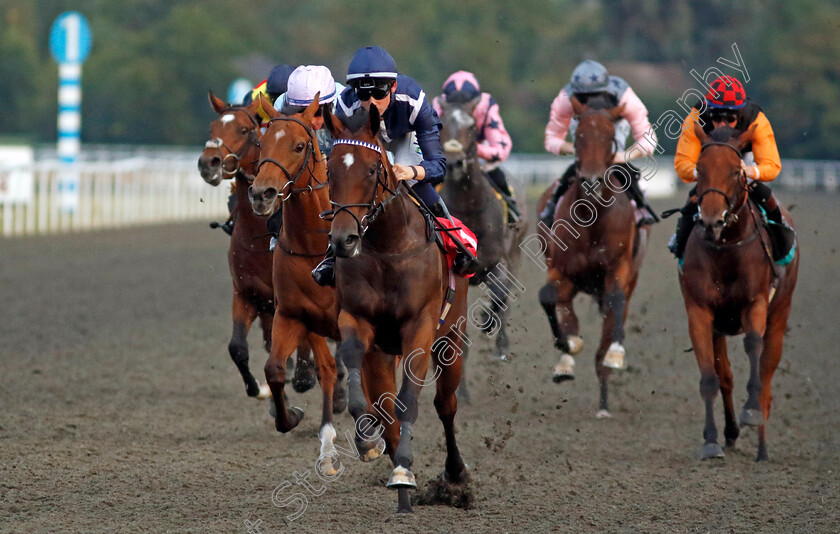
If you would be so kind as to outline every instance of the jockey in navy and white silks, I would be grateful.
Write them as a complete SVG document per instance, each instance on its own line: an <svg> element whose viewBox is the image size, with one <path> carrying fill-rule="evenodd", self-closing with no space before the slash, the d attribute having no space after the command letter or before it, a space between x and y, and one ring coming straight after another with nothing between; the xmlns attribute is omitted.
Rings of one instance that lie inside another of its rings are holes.
<svg viewBox="0 0 840 534"><path fill-rule="evenodd" d="M368 110L374 105L380 113L380 138L388 151L392 154L393 171L397 180L406 181L435 215L452 220L447 208L433 186L443 180L446 172L446 161L440 142L440 130L442 126L438 117L418 83L409 77L398 73L394 59L382 48L374 45L358 49L348 67L347 87L339 97L336 108L336 116L340 119L345 119L361 108ZM312 272L313 277L319 285L334 285L334 273L335 253L330 247L325 258ZM478 263L474 255L453 235L459 253L455 260L454 271L458 274L474 273Z"/></svg>

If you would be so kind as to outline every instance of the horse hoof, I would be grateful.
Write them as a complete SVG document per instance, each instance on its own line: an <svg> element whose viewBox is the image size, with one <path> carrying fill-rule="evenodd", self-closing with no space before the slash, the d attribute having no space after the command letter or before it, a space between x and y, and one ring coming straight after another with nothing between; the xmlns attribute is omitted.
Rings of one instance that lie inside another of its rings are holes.
<svg viewBox="0 0 840 534"><path fill-rule="evenodd" d="M386 448L386 444L384 439L380 438L374 447L372 447L364 453L360 455L361 461L366 462L370 462L376 460L384 454Z"/></svg>
<svg viewBox="0 0 840 534"><path fill-rule="evenodd" d="M326 476L333 476L339 473L343 468L341 461L336 452L334 454L323 456L319 459L319 465L318 469L321 475Z"/></svg>
<svg viewBox="0 0 840 534"><path fill-rule="evenodd" d="M761 410L751 409L744 408L740 415L739 421L742 426L760 426L765 423L762 411Z"/></svg>
<svg viewBox="0 0 840 534"><path fill-rule="evenodd" d="M293 389L298 393L303 393L313 388L317 383L317 379L316 372L313 365L305 360L298 362L292 382Z"/></svg>
<svg viewBox="0 0 840 534"><path fill-rule="evenodd" d="M258 392L256 396L257 399L264 399L271 398L272 394L269 386L266 382L266 384L259 384L259 388Z"/></svg>
<svg viewBox="0 0 840 534"><path fill-rule="evenodd" d="M703 447L701 453L701 459L725 458L725 454L721 446L717 443L706 443Z"/></svg>
<svg viewBox="0 0 840 534"><path fill-rule="evenodd" d="M291 407L289 411L297 417L298 421L302 420L304 416L304 412L302 408L296 407Z"/></svg>
<svg viewBox="0 0 840 534"><path fill-rule="evenodd" d="M507 362L509 361L509 357L505 354L495 354L491 357L491 361L498 362Z"/></svg>
<svg viewBox="0 0 840 534"><path fill-rule="evenodd" d="M607 410L605 409L601 409L596 413L596 417L597 419L601 419L612 418L612 414Z"/></svg>
<svg viewBox="0 0 840 534"><path fill-rule="evenodd" d="M574 379L574 368L575 362L572 356L566 353L562 354L558 363L554 367L552 380L556 383Z"/></svg>
<svg viewBox="0 0 840 534"><path fill-rule="evenodd" d="M577 355L582 351L583 347L583 341L581 337L576 335L570 335L567 339L567 344L569 349L569 353L573 356Z"/></svg>
<svg viewBox="0 0 840 534"><path fill-rule="evenodd" d="M253 382L246 383L246 393L248 397L252 397L260 398L259 395L261 391L261 387L258 381L254 380Z"/></svg>
<svg viewBox="0 0 840 534"><path fill-rule="evenodd" d="M625 355L625 350L622 345L614 341L610 346L604 358L603 363L604 366L612 369L622 370L626 368Z"/></svg>
<svg viewBox="0 0 840 534"><path fill-rule="evenodd" d="M401 466L395 467L389 480L386 485L387 488L398 489L404 488L415 489L417 488L415 477L411 471Z"/></svg>

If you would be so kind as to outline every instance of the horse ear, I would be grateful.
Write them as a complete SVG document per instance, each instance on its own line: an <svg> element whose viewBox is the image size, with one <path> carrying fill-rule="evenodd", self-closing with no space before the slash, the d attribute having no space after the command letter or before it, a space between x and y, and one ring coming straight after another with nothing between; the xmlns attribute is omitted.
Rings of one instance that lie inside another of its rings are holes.
<svg viewBox="0 0 840 534"><path fill-rule="evenodd" d="M701 145L705 144L708 139L708 137L703 129L698 122L694 122L694 132Z"/></svg>
<svg viewBox="0 0 840 534"><path fill-rule="evenodd" d="M303 115L305 122L309 123L313 118L318 109L319 103L320 92L317 92L314 97L312 102L308 105L306 109L304 110Z"/></svg>
<svg viewBox="0 0 840 534"><path fill-rule="evenodd" d="M339 118L332 113L328 105L325 110L324 124L330 133L333 139L339 137L339 133L342 132L344 127Z"/></svg>
<svg viewBox="0 0 840 534"><path fill-rule="evenodd" d="M583 113L585 109L584 105L573 95L570 100L575 115L579 115Z"/></svg>
<svg viewBox="0 0 840 534"><path fill-rule="evenodd" d="M224 110L228 107L225 102L220 99L210 90L208 93L208 99L211 105L215 111L219 114L223 113Z"/></svg>
<svg viewBox="0 0 840 534"><path fill-rule="evenodd" d="M614 122L621 118L625 108L625 104L620 104L609 111L611 117L613 121Z"/></svg>
<svg viewBox="0 0 840 534"><path fill-rule="evenodd" d="M737 146L738 150L741 151L750 143L752 142L756 128L755 123L749 127L747 131L743 133L738 137Z"/></svg>
<svg viewBox="0 0 840 534"><path fill-rule="evenodd" d="M369 120L368 125L371 133L374 137L378 134L380 127L380 116L379 111L377 107L372 104L369 109Z"/></svg>
<svg viewBox="0 0 840 534"><path fill-rule="evenodd" d="M268 98L261 92L258 99L258 109L262 109L269 118L269 119L277 118L280 114L274 107Z"/></svg>
<svg viewBox="0 0 840 534"><path fill-rule="evenodd" d="M471 112L476 108L481 101L482 97L481 95L478 95L468 102L467 107Z"/></svg>

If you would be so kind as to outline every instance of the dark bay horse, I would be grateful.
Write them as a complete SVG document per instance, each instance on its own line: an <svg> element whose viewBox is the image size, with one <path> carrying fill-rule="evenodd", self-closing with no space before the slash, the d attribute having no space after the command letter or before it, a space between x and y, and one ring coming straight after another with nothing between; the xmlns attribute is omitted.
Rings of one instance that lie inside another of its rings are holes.
<svg viewBox="0 0 840 534"><path fill-rule="evenodd" d="M259 384L250 371L247 335L255 319L259 316L266 350L270 348L272 319L274 312L274 297L272 289L270 239L266 226L267 217L257 215L251 210L247 190L257 171L260 132L257 117L258 101L248 106L228 106L211 92L208 96L211 106L220 115L210 126L210 137L198 161L198 167L203 179L212 186L217 186L225 179L234 179L236 200L232 215L235 222L228 250L228 261L233 284L233 333L227 349L245 383L248 397L268 398L271 394L268 386ZM295 391L302 392L312 388L316 382L308 345L302 345L298 350L298 364L295 371Z"/></svg>
<svg viewBox="0 0 840 534"><path fill-rule="evenodd" d="M770 237L760 222L762 216L755 205L747 200L746 179L741 170L741 151L752 139L753 129L743 133L727 128L715 129L708 137L698 125L695 132L702 146L697 165L697 193L700 209L697 225L689 238L679 278L687 313L692 346L701 373L700 392L705 404L704 444L701 458L724 457L724 452L718 443L713 408L718 389L723 396L726 446L733 446L740 432L733 406L733 378L727 353L726 336L744 333L744 347L749 359L750 374L747 386L748 398L739 417L740 425L758 426L758 461L767 460L766 424L771 404L771 380L782 356L783 340L798 274L799 250L796 246L791 262L784 266L774 264L769 249ZM793 227L789 213L782 207L784 219Z"/></svg>
<svg viewBox="0 0 840 534"><path fill-rule="evenodd" d="M477 151L477 127L472 113L479 100L460 104L448 103L445 99L440 98L442 128L441 137L447 160L447 173L440 192L451 212L475 233L478 241L478 257L480 264L474 277L470 278L470 285L479 285L488 292L490 312L482 323L485 332L489 335L496 331L496 360L506 360L509 344L506 329L509 296L515 291L521 293L526 289L515 279L521 253L520 245L526 234L528 221L523 218L513 225L507 224L503 201L499 198L479 162ZM519 205L525 206L524 192L515 192ZM465 346L465 359L470 347ZM461 393L466 393L466 388L462 385Z"/></svg>
<svg viewBox="0 0 840 534"><path fill-rule="evenodd" d="M554 371L554 382L560 382L573 378L574 355L582 350L583 342L579 335L579 324L573 308L573 298L581 291L593 296L604 318L600 344L595 355L595 365L600 387L598 418L609 417L607 398L610 370L624 368L624 327L630 298L636 285L646 246L646 227L637 228L633 204L625 192L630 185L630 175L612 164L615 155L614 122L621 116L622 106L604 110L591 110L573 98L572 103L579 122L575 138L577 172L557 209L557 216L551 230L539 223L547 245L548 283L539 291L539 299L547 315L557 349L562 352Z"/></svg>
<svg viewBox="0 0 840 534"><path fill-rule="evenodd" d="M328 244L329 224L318 216L330 206L325 162L322 157L310 123L318 108L318 98L301 113L291 116L281 115L261 94L260 99L271 120L261 142L259 172L249 190L250 204L258 215L269 215L282 203L282 224L273 255L273 281L275 301L270 357L265 366L266 378L273 394L276 430L285 433L296 427L303 416L303 411L295 406L288 410L283 392L286 380L286 361L298 344L306 342L313 349L318 378L322 391L322 419L319 434L321 445L319 469L323 475L335 475L342 468L334 444L336 432L332 423L333 412L343 411L346 401L334 359L328 348L326 337L339 340L335 289L316 285L309 272L322 260Z"/></svg>
<svg viewBox="0 0 840 534"><path fill-rule="evenodd" d="M461 346L464 334L454 326L466 312L468 281L449 272L445 256L429 238L427 221L415 205L406 184L399 184L379 139L380 117L375 105L367 113L363 108L343 124L333 116L327 123L336 138L328 165L332 210L331 241L337 254L336 277L342 343L339 353L348 370L349 409L357 423L357 446L362 454L377 436L368 433L378 420L390 456L395 467L387 486L399 490L399 512L411 511L408 489L417 487L411 468L414 460L412 445L413 426L418 416L418 401L422 385L436 384L434 404L444 429L447 452L444 476L449 483L462 487L466 482L466 468L456 444L454 422L457 406L456 392L462 372ZM396 395L396 374L400 358L404 362L400 393ZM425 379L432 360L435 368L433 378Z"/></svg>

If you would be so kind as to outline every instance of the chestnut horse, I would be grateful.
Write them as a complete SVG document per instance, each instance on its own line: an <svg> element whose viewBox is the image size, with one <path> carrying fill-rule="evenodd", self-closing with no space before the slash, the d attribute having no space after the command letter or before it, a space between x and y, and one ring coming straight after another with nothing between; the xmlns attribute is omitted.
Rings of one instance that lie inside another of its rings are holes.
<svg viewBox="0 0 840 534"><path fill-rule="evenodd" d="M373 105L369 113L362 108L343 124L333 116L327 122L335 140L328 165L332 208L331 242L337 254L336 279L342 344L339 353L348 370L349 409L357 424L357 446L363 455L374 439L364 430L374 428L373 417L380 423L388 452L395 466L387 486L399 490L399 512L411 512L408 489L417 487L413 472L412 428L418 416L418 400L423 385L437 384L434 404L444 429L447 452L444 475L447 482L460 487L466 483L466 468L456 444L454 422L457 407L456 390L461 380L463 333L457 330L456 321L466 313L468 281L449 272L445 256L431 239L427 220L414 203L411 189L398 182L379 138L380 114ZM398 396L396 392L396 373L401 356L403 361L403 378ZM425 379L431 360L435 362L433 378Z"/></svg>
<svg viewBox="0 0 840 534"><path fill-rule="evenodd" d="M525 288L515 279L521 252L520 245L527 231L527 221L523 217L514 225L507 224L503 201L498 198L494 188L480 165L477 153L477 128L473 114L478 99L462 104L450 103L440 98L442 128L441 137L447 160L447 173L440 192L451 212L475 233L478 241L478 254L479 266L469 285L481 285L488 293L492 315L488 314L482 324L484 331L489 335L496 331L496 360L506 360L509 344L506 329L509 305L508 300L514 291L523 292ZM524 195L520 193L517 199L520 205L525 206ZM467 392L463 384L458 394ZM463 356L467 359L468 345Z"/></svg>
<svg viewBox="0 0 840 534"><path fill-rule="evenodd" d="M747 386L748 398L739 417L740 425L758 426L758 461L767 460L766 424L771 404L771 380L782 356L783 340L798 274L799 250L795 247L791 261L784 266L774 264L769 249L770 237L760 222L762 216L756 206L748 200L746 179L741 170L741 150L752 141L753 129L743 133L727 128L715 129L708 137L698 125L695 132L702 146L697 165L697 194L700 210L696 225L688 241L679 278L687 313L692 347L701 372L700 392L705 404L704 444L701 458L723 457L724 453L718 442L713 410L718 388L723 396L726 446L733 446L739 434L739 426L735 419L732 396L733 378L727 353L726 336L745 334L744 345L750 363L750 374ZM793 227L789 213L782 207L783 218Z"/></svg>
<svg viewBox="0 0 840 534"><path fill-rule="evenodd" d="M211 134L198 161L198 168L203 179L212 186L217 186L225 179L234 178L236 201L232 216L235 222L228 250L228 261L233 284L233 333L227 349L245 383L247 396L265 398L270 396L268 385L260 385L249 369L248 333L255 319L259 316L265 347L269 351L271 337L271 325L274 309L271 270L270 238L266 226L267 217L256 215L251 209L246 192L257 171L256 165L259 154L259 123L256 117L259 103L255 102L248 106L228 106L211 92L208 93L210 104L219 115L210 125ZM308 345L302 345L298 350L298 364L295 370L294 389L299 392L307 391L315 385L315 376Z"/></svg>
<svg viewBox="0 0 840 534"><path fill-rule="evenodd" d="M621 116L622 106L610 109L592 110L573 98L572 103L578 122L575 138L576 174L557 208L557 216L551 229L538 224L548 246L546 250L548 270L547 283L539 292L539 299L548 317L556 348L561 351L559 362L555 365L553 381L560 382L574 378L574 356L582 351L583 342L579 334L579 324L573 308L573 299L580 290L593 296L604 318L600 344L595 355L595 366L600 388L598 418L608 417L608 378L612 369L624 369L624 328L629 300L635 287L646 248L647 226L637 227L633 205L625 192L630 186L630 175L620 167L611 166L615 156L614 123Z"/></svg>
<svg viewBox="0 0 840 534"><path fill-rule="evenodd" d="M329 224L319 218L319 214L330 206L325 162L322 157L310 123L318 107L318 98L301 113L291 116L281 115L261 94L260 101L270 117L269 125L261 141L259 172L249 190L250 204L257 215L270 215L282 203L282 224L275 248L273 260L273 279L275 302L270 357L265 366L265 374L274 398L275 428L284 433L296 427L304 415L300 407L287 408L283 392L286 379L286 361L298 344L308 342L314 353L318 379L322 390L322 417L319 437L321 441L320 470L323 475L332 476L342 468L333 442L336 434L332 421L333 413L343 411L347 401L340 380L337 376L336 362L328 349L326 337L338 340L337 313L334 288L317 286L310 273L323 257L327 247Z"/></svg>

